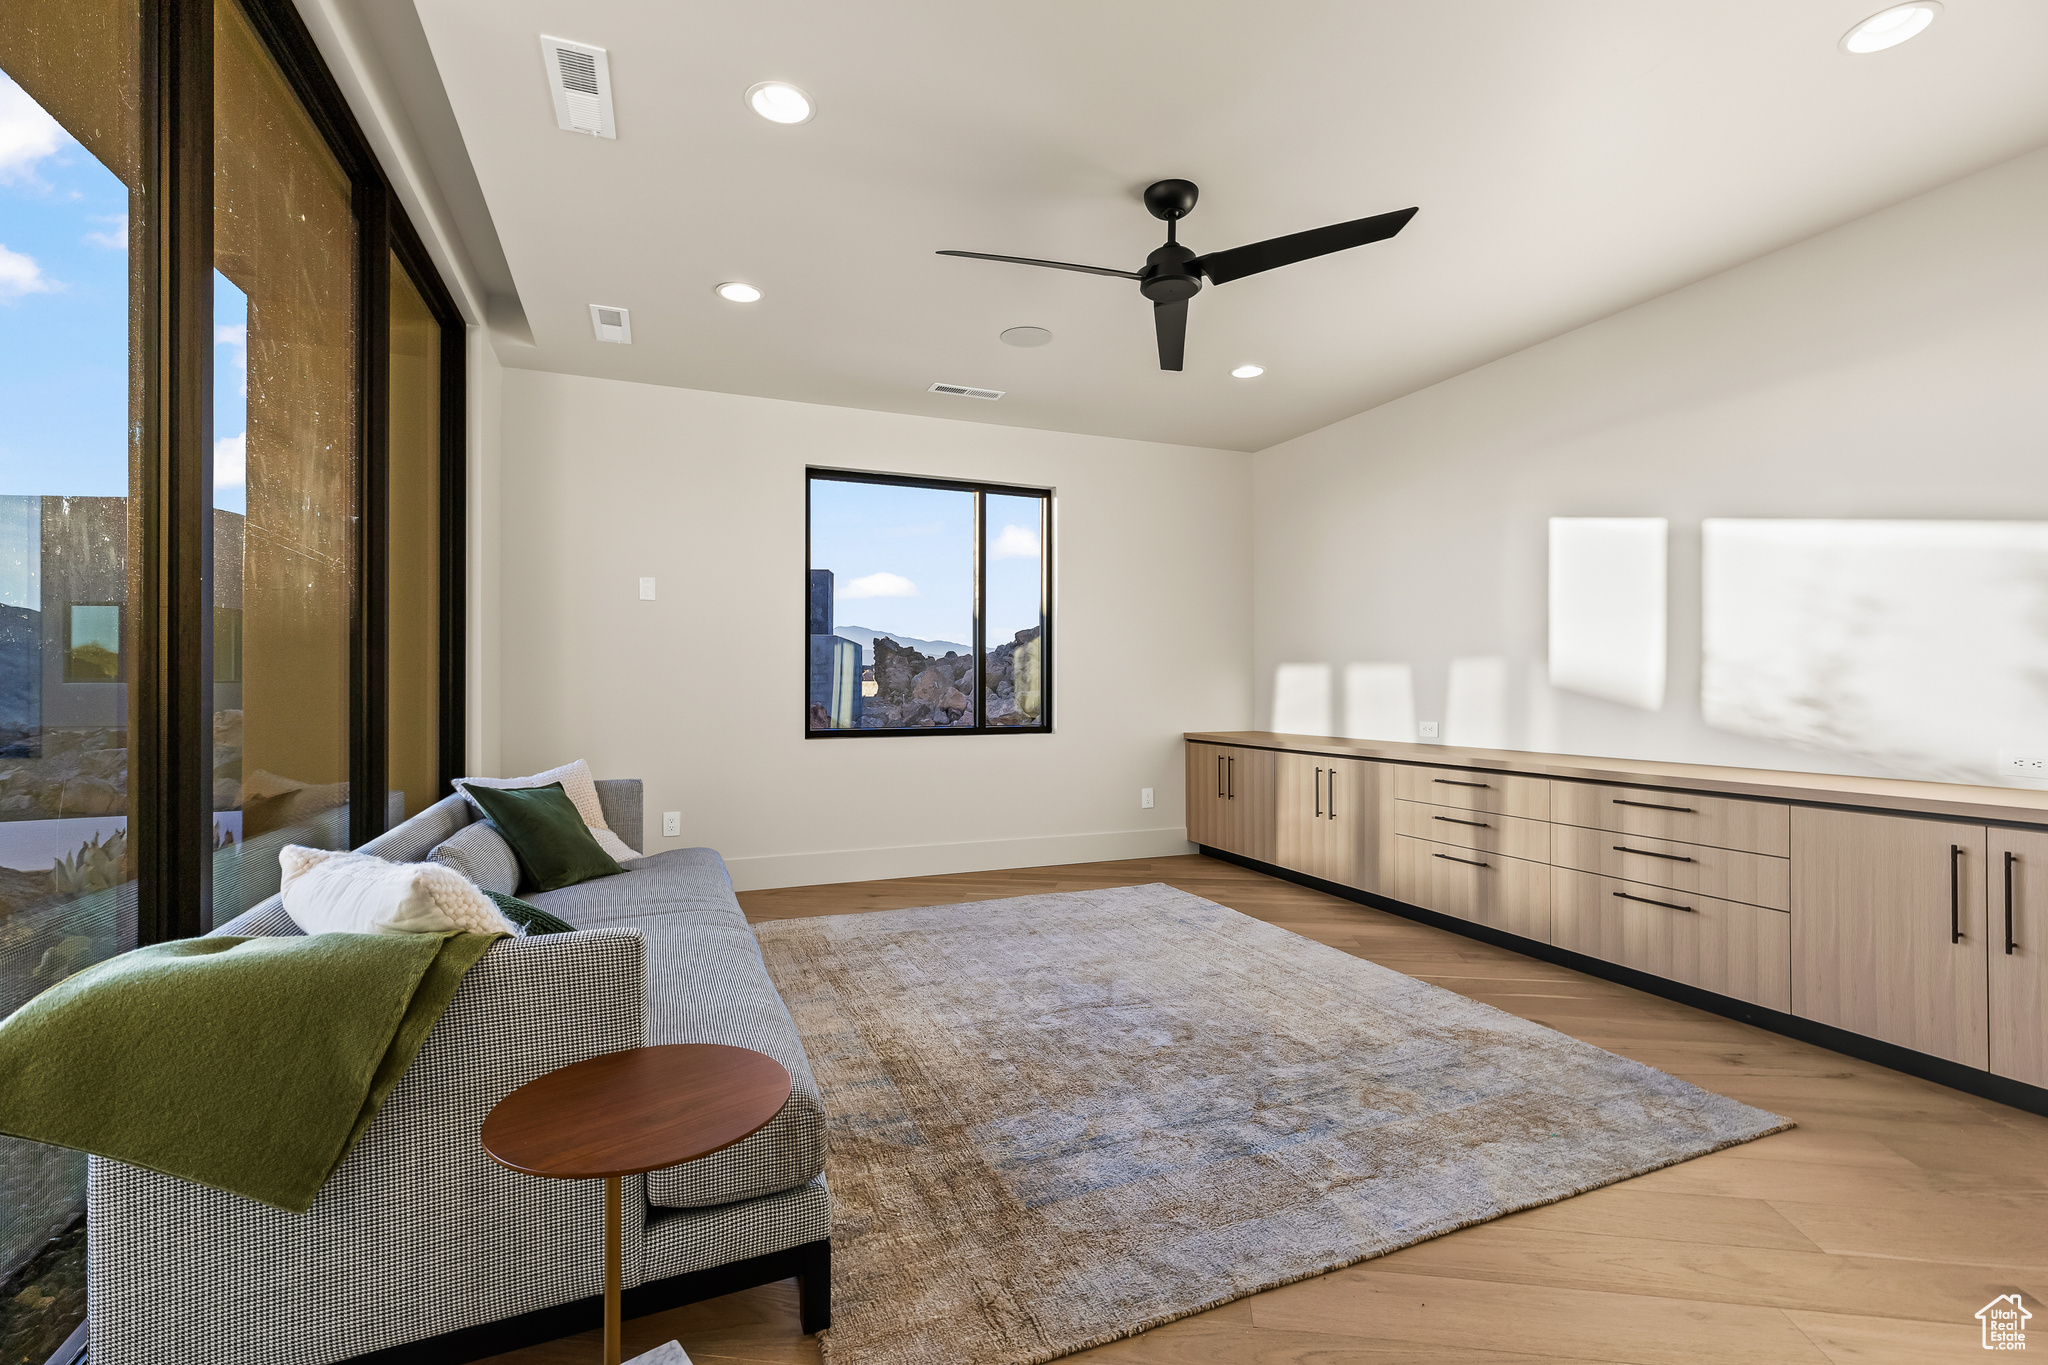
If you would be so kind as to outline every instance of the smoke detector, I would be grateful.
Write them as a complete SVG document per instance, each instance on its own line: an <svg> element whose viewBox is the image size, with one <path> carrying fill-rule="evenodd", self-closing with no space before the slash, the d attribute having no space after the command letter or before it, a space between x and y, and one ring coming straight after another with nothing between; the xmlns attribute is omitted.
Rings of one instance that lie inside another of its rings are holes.
<svg viewBox="0 0 2048 1365"><path fill-rule="evenodd" d="M540 38L559 129L610 139L616 139L613 105L606 49L544 35Z"/></svg>
<svg viewBox="0 0 2048 1365"><path fill-rule="evenodd" d="M592 304L590 308L595 335L598 341L622 344L632 344L629 310L623 308Z"/></svg>
<svg viewBox="0 0 2048 1365"><path fill-rule="evenodd" d="M935 383L929 387L929 392L994 401L1003 397L1006 391L1001 391L942 383Z"/></svg>

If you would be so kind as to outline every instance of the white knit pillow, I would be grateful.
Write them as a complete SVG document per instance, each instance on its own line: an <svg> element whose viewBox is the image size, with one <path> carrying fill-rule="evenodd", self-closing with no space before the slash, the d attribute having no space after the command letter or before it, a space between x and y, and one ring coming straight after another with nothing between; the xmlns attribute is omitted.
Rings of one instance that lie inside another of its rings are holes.
<svg viewBox="0 0 2048 1365"><path fill-rule="evenodd" d="M518 930L480 889L452 868L438 863L396 863L371 855L287 845L279 852L284 910L308 935L326 932L401 934L460 931L518 935Z"/></svg>
<svg viewBox="0 0 2048 1365"><path fill-rule="evenodd" d="M454 784L479 812L483 813L465 789L469 785L502 789L518 789L542 787L559 782L587 827L597 831L608 829L597 794L593 775L586 761L579 759L569 764L533 775L508 779L469 777L455 779Z"/></svg>

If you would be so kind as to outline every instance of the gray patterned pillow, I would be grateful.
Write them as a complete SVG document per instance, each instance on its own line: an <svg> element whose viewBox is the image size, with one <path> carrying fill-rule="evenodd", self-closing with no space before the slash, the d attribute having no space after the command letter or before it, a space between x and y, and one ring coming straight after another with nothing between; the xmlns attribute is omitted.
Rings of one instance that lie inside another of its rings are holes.
<svg viewBox="0 0 2048 1365"><path fill-rule="evenodd" d="M429 851L427 860L447 865L462 874L484 891L510 895L517 890L520 874L516 857L510 845L489 822L478 819Z"/></svg>

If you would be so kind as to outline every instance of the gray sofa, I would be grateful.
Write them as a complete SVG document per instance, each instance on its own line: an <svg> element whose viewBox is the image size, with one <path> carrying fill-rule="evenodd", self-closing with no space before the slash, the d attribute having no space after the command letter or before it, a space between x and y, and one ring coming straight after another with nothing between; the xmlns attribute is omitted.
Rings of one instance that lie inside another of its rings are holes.
<svg viewBox="0 0 2048 1365"><path fill-rule="evenodd" d="M830 1199L822 1177L826 1134L817 1089L791 1020L767 973L717 852L690 848L627 861L625 873L529 898L577 927L577 932L498 941L470 971L415 1062L364 1136L303 1216L98 1157L89 1164L88 1326L93 1365L466 1361L597 1325L602 1284L602 1182L556 1181L499 1168L480 1148L477 1132L490 1108L513 1089L567 1063L646 1043L712 1042L750 1047L776 1057L793 1077L791 1100L764 1130L712 1157L627 1181L624 1252L628 1316L796 1275L806 1333L828 1325ZM363 848L393 861L414 861L476 817L461 796L449 796ZM598 782L607 822L635 851L643 848L640 782ZM215 931L219 934L298 934L275 896Z"/></svg>

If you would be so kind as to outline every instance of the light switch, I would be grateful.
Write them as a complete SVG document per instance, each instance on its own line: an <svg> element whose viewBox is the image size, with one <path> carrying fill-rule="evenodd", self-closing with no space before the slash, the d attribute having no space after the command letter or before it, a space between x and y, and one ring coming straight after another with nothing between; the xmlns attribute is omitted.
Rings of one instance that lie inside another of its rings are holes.
<svg viewBox="0 0 2048 1365"><path fill-rule="evenodd" d="M656 599L656 580L652 577L641 577L639 581L639 599L650 601Z"/></svg>
<svg viewBox="0 0 2048 1365"><path fill-rule="evenodd" d="M672 811L663 813L662 822L662 830L664 837L679 837L682 832L682 825L680 812Z"/></svg>
<svg viewBox="0 0 2048 1365"><path fill-rule="evenodd" d="M1154 809L1154 788L1141 788L1141 809Z"/></svg>

